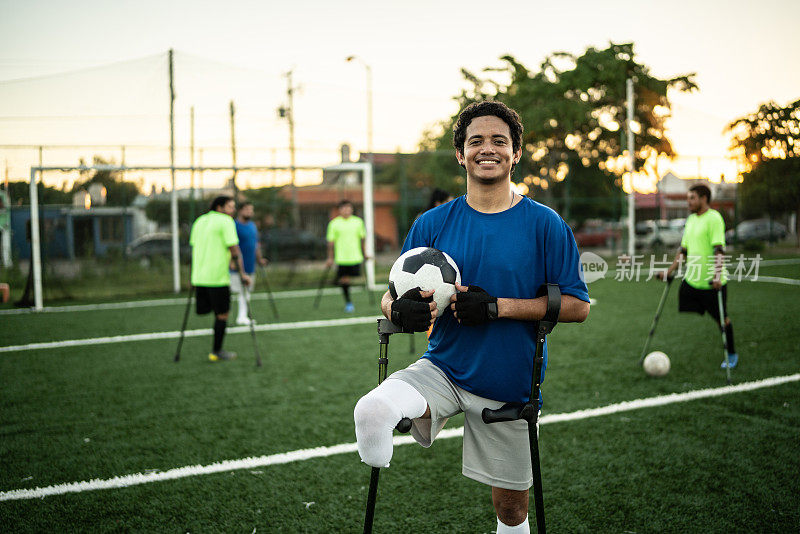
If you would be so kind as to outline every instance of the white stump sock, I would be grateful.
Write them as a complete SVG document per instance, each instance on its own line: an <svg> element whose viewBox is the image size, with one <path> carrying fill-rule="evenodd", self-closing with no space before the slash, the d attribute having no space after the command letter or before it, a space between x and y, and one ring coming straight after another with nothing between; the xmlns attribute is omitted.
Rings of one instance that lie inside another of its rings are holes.
<svg viewBox="0 0 800 534"><path fill-rule="evenodd" d="M521 524L514 526L508 526L501 522L499 518L497 520L497 525L496 534L530 534L530 528L527 515L525 519Z"/></svg>

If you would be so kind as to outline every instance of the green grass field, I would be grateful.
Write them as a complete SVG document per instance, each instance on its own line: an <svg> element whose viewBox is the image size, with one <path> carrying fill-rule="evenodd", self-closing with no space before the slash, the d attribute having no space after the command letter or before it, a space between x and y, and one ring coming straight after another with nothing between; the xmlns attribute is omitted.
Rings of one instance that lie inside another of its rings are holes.
<svg viewBox="0 0 800 534"><path fill-rule="evenodd" d="M210 337L186 338L180 364L172 362L177 340L171 339L0 353L0 492L128 475L355 442L351 410L359 397L376 385L378 340L373 324L259 332L264 367L255 369L250 333L230 334L225 346L240 353L238 360L217 365L206 361ZM551 532L798 532L800 528L800 382L581 420L541 426L542 468L548 526ZM370 469L353 453L109 489L0 502L4 532L76 531L207 532L360 532ZM550 338L550 361L544 386L545 414L566 413L635 399L725 386L720 336L710 318L677 314L677 287L673 287L651 348L669 354L673 370L663 379L648 378L636 364L663 286L656 282L619 282L608 279L590 284L590 295L597 300L586 323L560 325ZM375 532L493 532L495 524L488 488L461 475L461 438L438 440L430 450L413 445L396 446L392 466L381 474ZM732 281L729 298L741 365L733 372L734 384L800 373L800 286ZM183 304L151 308L0 316L0 346L180 329ZM343 318L341 296L324 296L319 310L312 310L313 296L278 300L281 322ZM390 346L390 372L414 362L407 336L393 336ZM763 267L760 274L800 279L799 265ZM378 315L363 292L356 294L356 316ZM274 322L265 300L259 300L255 311L261 322ZM191 316L189 329L210 327L210 318ZM424 349L424 334L415 337L417 354ZM454 418L445 428L461 427L462 418Z"/></svg>

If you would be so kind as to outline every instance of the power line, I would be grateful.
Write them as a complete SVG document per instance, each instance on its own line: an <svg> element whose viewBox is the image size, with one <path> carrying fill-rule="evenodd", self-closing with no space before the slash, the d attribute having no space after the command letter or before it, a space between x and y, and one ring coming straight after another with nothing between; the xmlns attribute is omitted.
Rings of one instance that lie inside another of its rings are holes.
<svg viewBox="0 0 800 534"><path fill-rule="evenodd" d="M118 67L127 64L142 62L164 57L165 53L160 53L154 55L141 57L127 60L122 60L95 66L49 74L29 77L17 78L5 80L0 80L0 85L10 85L12 84L44 80L48 78L62 77L91 72L114 67Z"/></svg>

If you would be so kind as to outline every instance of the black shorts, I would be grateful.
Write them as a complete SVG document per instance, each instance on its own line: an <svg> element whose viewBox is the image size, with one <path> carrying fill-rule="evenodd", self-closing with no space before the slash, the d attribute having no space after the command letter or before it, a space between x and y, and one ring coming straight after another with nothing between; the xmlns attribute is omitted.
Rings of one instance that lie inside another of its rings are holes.
<svg viewBox="0 0 800 534"><path fill-rule="evenodd" d="M361 264L356 264L354 265L337 265L337 271L336 278L337 280L343 277L359 277Z"/></svg>
<svg viewBox="0 0 800 534"><path fill-rule="evenodd" d="M213 311L215 315L226 314L230 309L230 286L217 287L195 286L196 302L196 314L203 315Z"/></svg>
<svg viewBox="0 0 800 534"><path fill-rule="evenodd" d="M679 312L693 312L701 314L708 312L710 316L719 322L719 304L716 290L712 289L698 289L691 286L684 280L681 284L679 291ZM724 315L728 317L727 304L727 284L721 287Z"/></svg>

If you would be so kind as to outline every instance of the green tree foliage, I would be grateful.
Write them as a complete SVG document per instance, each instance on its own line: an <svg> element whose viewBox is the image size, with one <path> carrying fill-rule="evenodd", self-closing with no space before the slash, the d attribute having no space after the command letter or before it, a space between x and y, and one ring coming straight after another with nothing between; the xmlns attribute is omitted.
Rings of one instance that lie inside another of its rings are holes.
<svg viewBox="0 0 800 534"><path fill-rule="evenodd" d="M145 214L147 218L161 225L169 225L171 221L171 205L169 199L151 199L145 207ZM188 228L193 221L191 219L191 201L188 199L178 199L178 220L179 226L183 229ZM201 199L195 200L195 216L199 216L208 210L208 203Z"/></svg>
<svg viewBox="0 0 800 534"><path fill-rule="evenodd" d="M456 98L460 109L472 102L490 99L502 101L519 112L525 127L523 143L524 155L515 172L515 181L525 181L534 196L544 193L546 203L564 205L568 199L555 200L567 193L567 185L560 182L570 179L569 194L584 201L578 219L610 215L609 207L618 195L619 178L606 167L607 160L622 155L624 126L626 118L626 80L633 77L635 89L635 120L640 127L635 135L637 169L649 157L659 154L671 156L675 153L665 134L665 124L670 108L668 89L687 91L696 89L692 73L663 80L651 75L648 67L635 59L634 44L611 44L604 49L589 48L580 56L560 52L549 55L535 72L531 70L511 56L502 56L502 67L484 69L482 76L462 70L467 86ZM430 174L451 184L435 184L450 190L454 189L454 177L464 174L452 158L444 159L438 155L448 150L452 155L451 132L457 116L441 123L439 132L427 133L420 147L433 155L427 161ZM497 78L509 81L505 83L496 82Z"/></svg>
<svg viewBox="0 0 800 534"><path fill-rule="evenodd" d="M105 187L106 191L106 204L110 206L129 206L139 194L138 186L133 182L127 181L123 181L121 173L117 171L99 170L81 171L81 177L73 185L71 193L75 193L86 188L90 185L96 183ZM113 162L109 162L98 156L93 157L93 165L113 165ZM85 164L83 160L79 160L81 165Z"/></svg>
<svg viewBox="0 0 800 534"><path fill-rule="evenodd" d="M783 108L773 101L763 104L756 111L731 122L726 129L732 136L731 151L739 160L744 169L741 190L743 214L746 218L757 217L765 215L773 216L791 212L797 213L800 220L800 100L796 100Z"/></svg>
<svg viewBox="0 0 800 534"><path fill-rule="evenodd" d="M282 194L284 188L280 187L264 187L262 188L250 189L242 191L242 196L252 203L257 217L262 218L266 216L271 217L273 225L280 221L287 221L291 220L291 202L288 194Z"/></svg>
<svg viewBox="0 0 800 534"><path fill-rule="evenodd" d="M38 200L39 204L71 204L72 195L60 189L54 187L38 184ZM30 205L30 186L29 182L23 181L9 182L8 192L12 206Z"/></svg>

